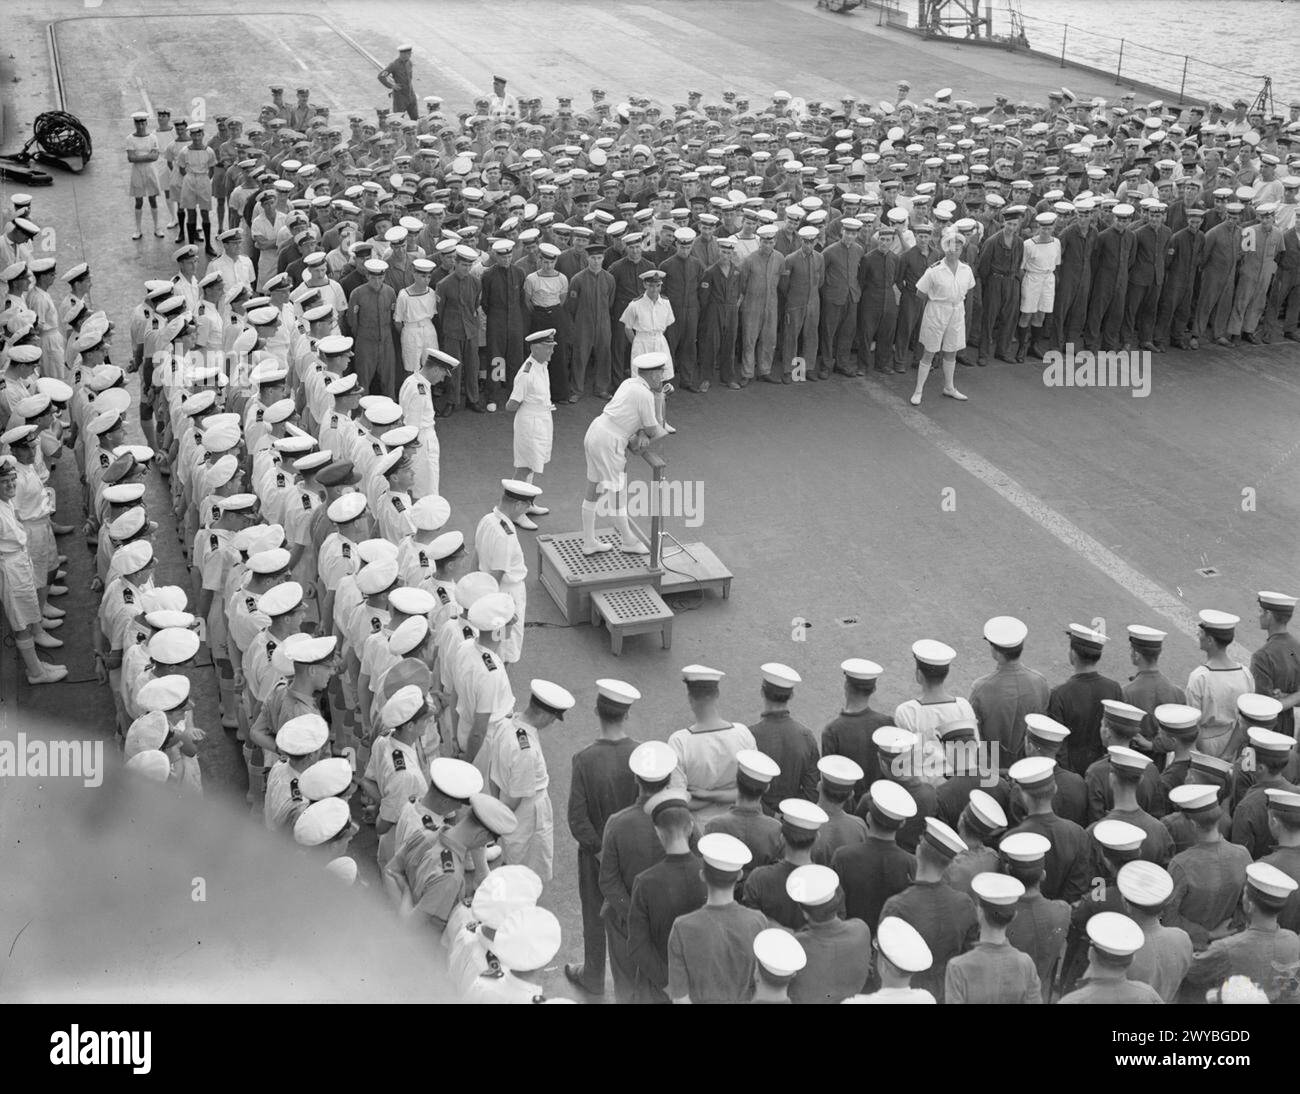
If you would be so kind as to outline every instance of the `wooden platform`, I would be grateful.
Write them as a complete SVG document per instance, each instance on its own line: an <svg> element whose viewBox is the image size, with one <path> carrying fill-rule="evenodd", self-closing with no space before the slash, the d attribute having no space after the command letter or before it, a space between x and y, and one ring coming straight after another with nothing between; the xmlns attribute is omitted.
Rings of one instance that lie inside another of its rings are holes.
<svg viewBox="0 0 1300 1094"><path fill-rule="evenodd" d="M651 586L642 585L594 591L590 595L590 621L593 627L604 623L610 632L611 650L615 656L621 655L624 638L631 635L659 633L663 650L671 648L672 629L674 613Z"/></svg>
<svg viewBox="0 0 1300 1094"><path fill-rule="evenodd" d="M614 546L614 550L591 556L583 555L581 531L537 536L539 579L569 624L573 625L590 622L590 600L592 592L636 586L648 586L663 596L711 588L728 597L732 574L703 543L692 543L680 548L670 540L665 541L663 566L651 570L648 555L628 555L618 550L619 536L612 528L597 529L597 538Z"/></svg>

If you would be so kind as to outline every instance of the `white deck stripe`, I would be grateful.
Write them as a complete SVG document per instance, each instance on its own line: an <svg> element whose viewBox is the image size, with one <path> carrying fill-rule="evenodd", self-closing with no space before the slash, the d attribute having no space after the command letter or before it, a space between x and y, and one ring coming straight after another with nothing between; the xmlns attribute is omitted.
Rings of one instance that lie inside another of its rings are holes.
<svg viewBox="0 0 1300 1094"><path fill-rule="evenodd" d="M1187 636L1196 639L1199 633L1196 615L1184 602L1141 573L988 460L964 445L925 414L872 379L864 379L864 389L873 400L895 413L909 429L930 442L952 461L1012 505L1078 556L1121 586L1127 593L1167 619ZM1232 655L1248 665L1251 652L1235 641L1229 649ZM929 401L941 398L937 385L926 394ZM1123 637L1121 632L1110 637Z"/></svg>

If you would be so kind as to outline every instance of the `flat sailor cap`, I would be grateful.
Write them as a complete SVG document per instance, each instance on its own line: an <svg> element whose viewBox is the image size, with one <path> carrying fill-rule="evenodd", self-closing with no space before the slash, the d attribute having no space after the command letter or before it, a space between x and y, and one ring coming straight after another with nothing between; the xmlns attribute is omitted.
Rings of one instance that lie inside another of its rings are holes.
<svg viewBox="0 0 1300 1094"><path fill-rule="evenodd" d="M871 806L893 820L906 821L917 815L918 808L915 799L905 788L889 780L877 780L871 784L869 791Z"/></svg>
<svg viewBox="0 0 1300 1094"><path fill-rule="evenodd" d="M630 769L635 776L645 782L658 782L669 777L676 768L678 760L676 751L664 741L648 741L640 744L631 753L628 761Z"/></svg>
<svg viewBox="0 0 1300 1094"><path fill-rule="evenodd" d="M862 767L850 758L838 755L826 755L819 759L817 767L823 781L830 785L842 787L853 787L866 777Z"/></svg>
<svg viewBox="0 0 1300 1094"><path fill-rule="evenodd" d="M738 872L751 862L753 857L748 847L738 839L725 833L708 833L698 840L698 851L707 864L722 872Z"/></svg>
<svg viewBox="0 0 1300 1094"><path fill-rule="evenodd" d="M351 813L348 803L340 797L327 797L322 800L311 802L296 819L293 830L294 839L297 844L308 847L319 846L337 837L351 823Z"/></svg>
<svg viewBox="0 0 1300 1094"><path fill-rule="evenodd" d="M756 935L752 945L755 959L769 975L779 978L793 977L807 965L807 955L801 943L788 931L778 928L767 928ZM821 867L802 867L798 869L824 869ZM793 873L787 883L793 879Z"/></svg>
<svg viewBox="0 0 1300 1094"><path fill-rule="evenodd" d="M880 921L877 931L877 941L880 951L890 963L903 972L915 974L929 969L933 962L931 951L921 934L908 922L896 916L885 916Z"/></svg>
<svg viewBox="0 0 1300 1094"><path fill-rule="evenodd" d="M1116 819L1106 818L1097 822L1093 829L1094 836L1103 847L1113 851L1136 851L1141 845L1146 833L1138 826Z"/></svg>
<svg viewBox="0 0 1300 1094"><path fill-rule="evenodd" d="M829 822L829 817L823 809L815 803L799 798L789 798L781 801L779 808L780 819L794 827L815 832Z"/></svg>
<svg viewBox="0 0 1300 1094"><path fill-rule="evenodd" d="M1130 903L1145 908L1159 908L1172 896L1175 882L1167 870L1157 864L1144 860L1137 860L1123 865L1117 875L1117 885L1122 897Z"/></svg>
<svg viewBox="0 0 1300 1094"><path fill-rule="evenodd" d="M754 781L760 783L768 783L780 775L780 768L776 761L762 752L754 749L744 749L736 753L736 759L738 770Z"/></svg>
<svg viewBox="0 0 1300 1094"><path fill-rule="evenodd" d="M1136 922L1126 915L1114 912L1101 912L1094 915L1088 920L1086 928L1090 943L1103 953L1119 957L1127 957L1133 955L1145 944L1146 936Z"/></svg>
<svg viewBox="0 0 1300 1094"><path fill-rule="evenodd" d="M822 865L809 864L800 866L793 870L786 880L786 893L794 902L809 906L821 906L833 899L839 889L839 878L835 871L829 867Z"/></svg>
<svg viewBox="0 0 1300 1094"><path fill-rule="evenodd" d="M1058 744L1071 734L1069 728L1057 721L1045 715L1037 713L1030 713L1025 715L1025 720L1027 731L1030 735L1041 741Z"/></svg>
<svg viewBox="0 0 1300 1094"><path fill-rule="evenodd" d="M1017 618L1009 616L998 616L989 619L984 625L983 636L990 643L998 647L1011 648L1021 645L1027 636L1027 626Z"/></svg>
<svg viewBox="0 0 1300 1094"><path fill-rule="evenodd" d="M998 852L1008 860L1026 864L1030 864L1043 860L1052 847L1051 842L1047 837L1035 832L1016 832L1008 835L998 845Z"/></svg>

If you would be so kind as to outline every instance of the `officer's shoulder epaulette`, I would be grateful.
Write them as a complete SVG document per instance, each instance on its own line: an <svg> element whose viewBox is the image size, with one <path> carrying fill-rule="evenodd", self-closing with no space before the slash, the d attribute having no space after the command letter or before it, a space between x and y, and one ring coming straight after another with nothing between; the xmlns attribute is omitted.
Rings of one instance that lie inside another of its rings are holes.
<svg viewBox="0 0 1300 1094"><path fill-rule="evenodd" d="M383 446L378 442L372 442L371 446L374 455L379 456L384 454Z"/></svg>
<svg viewBox="0 0 1300 1094"><path fill-rule="evenodd" d="M134 595L132 590L128 587L124 586L122 590L123 600L124 603L130 605L134 604Z"/></svg>
<svg viewBox="0 0 1300 1094"><path fill-rule="evenodd" d="M400 496L394 494L391 499L393 506L399 513L404 512L406 507Z"/></svg>
<svg viewBox="0 0 1300 1094"><path fill-rule="evenodd" d="M215 533L210 534L210 550L217 550L219 547L219 536Z"/></svg>
<svg viewBox="0 0 1300 1094"><path fill-rule="evenodd" d="M249 596L245 598L245 610L251 613L256 610L257 598Z"/></svg>
<svg viewBox="0 0 1300 1094"><path fill-rule="evenodd" d="M268 662L272 660L272 656L277 648L277 643L272 639L268 639L266 645L266 654Z"/></svg>
<svg viewBox="0 0 1300 1094"><path fill-rule="evenodd" d="M304 491L301 495L302 506L304 510L310 512L312 509L312 495L308 492Z"/></svg>
<svg viewBox="0 0 1300 1094"><path fill-rule="evenodd" d="M345 541L341 545L341 553L343 558L347 559L351 559L351 544Z"/></svg>
<svg viewBox="0 0 1300 1094"><path fill-rule="evenodd" d="M455 863L453 854L449 849L443 848L440 853L440 860L442 869L444 873L451 873L455 868Z"/></svg>
<svg viewBox="0 0 1300 1094"><path fill-rule="evenodd" d="M418 565L423 568L427 568L429 564L427 554L423 551L417 552L418 561Z"/></svg>
<svg viewBox="0 0 1300 1094"><path fill-rule="evenodd" d="M485 666L489 671L495 671L497 666L490 651L484 650L482 654L482 659Z"/></svg>
<svg viewBox="0 0 1300 1094"><path fill-rule="evenodd" d="M418 394L423 395L428 394L427 386L422 382L417 382L416 387Z"/></svg>
<svg viewBox="0 0 1300 1094"><path fill-rule="evenodd" d="M278 488L282 488L286 486L286 478L283 472L277 472L276 477L276 485Z"/></svg>
<svg viewBox="0 0 1300 1094"><path fill-rule="evenodd" d="M372 633L378 633L382 628L382 621L376 616L371 616L371 625Z"/></svg>
<svg viewBox="0 0 1300 1094"><path fill-rule="evenodd" d="M437 586L435 592L439 600L445 605L450 603L450 598L444 586Z"/></svg>
<svg viewBox="0 0 1300 1094"><path fill-rule="evenodd" d="M406 758L404 753L398 748L393 748L391 755L392 763L396 771L406 771Z"/></svg>
<svg viewBox="0 0 1300 1094"><path fill-rule="evenodd" d="M100 465L102 468L106 468L110 465L111 461L107 454L101 451L99 455Z"/></svg>
<svg viewBox="0 0 1300 1094"><path fill-rule="evenodd" d="M290 780L289 788L292 801L296 802L300 802L304 800L299 787L299 781L296 777Z"/></svg>
<svg viewBox="0 0 1300 1094"><path fill-rule="evenodd" d="M258 407L255 414L255 422L262 423L265 411L265 407Z"/></svg>
<svg viewBox="0 0 1300 1094"><path fill-rule="evenodd" d="M462 637L467 640L472 638L474 633L472 627L468 625L464 625L462 628Z"/></svg>
<svg viewBox="0 0 1300 1094"><path fill-rule="evenodd" d="M526 730L522 727L517 727L516 732L516 738L518 746L522 749L526 750L531 749L531 742Z"/></svg>
<svg viewBox="0 0 1300 1094"><path fill-rule="evenodd" d="M502 517L500 524L504 532L508 535L514 535L513 527L509 521L503 518Z"/></svg>
<svg viewBox="0 0 1300 1094"><path fill-rule="evenodd" d="M546 1002L546 997L540 993L533 996L530 1001L533 1004L541 1004Z"/></svg>

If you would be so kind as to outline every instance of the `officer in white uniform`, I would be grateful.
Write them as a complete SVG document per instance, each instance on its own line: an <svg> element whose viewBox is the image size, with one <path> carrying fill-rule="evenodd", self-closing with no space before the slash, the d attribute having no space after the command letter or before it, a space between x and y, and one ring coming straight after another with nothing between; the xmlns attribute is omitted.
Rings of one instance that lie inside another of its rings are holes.
<svg viewBox="0 0 1300 1094"><path fill-rule="evenodd" d="M465 994L466 1003L541 1003L545 998L539 987L541 972L558 952L561 944L561 931L558 919L545 909L534 906L521 909L508 916L497 930L490 951L494 960L489 963L489 968L470 984Z"/></svg>
<svg viewBox="0 0 1300 1094"><path fill-rule="evenodd" d="M284 723L275 735L276 747L282 758L272 766L267 777L263 809L263 820L267 830L276 831L290 827L307 804L298 784L299 776L322 757L329 741L329 726L319 715L305 714L290 719Z"/></svg>
<svg viewBox="0 0 1300 1094"><path fill-rule="evenodd" d="M492 732L484 747L488 751L487 778L489 790L515 812L517 824L513 833L502 839L503 862L527 865L546 883L553 877L553 811L548 792L549 778L539 733L573 707L575 699L567 690L549 681L534 679L530 685L530 701L526 710Z"/></svg>
<svg viewBox="0 0 1300 1094"><path fill-rule="evenodd" d="M495 869L475 891L467 907L464 901L449 921L442 938L447 951L448 974L453 984L462 992L467 991L472 982L489 969L489 955L496 932L513 912L536 906L542 894L544 884L531 869L521 865L503 865Z"/></svg>
<svg viewBox="0 0 1300 1094"><path fill-rule="evenodd" d="M479 569L492 575L499 583L500 591L511 596L516 606L516 618L501 646L501 660L507 664L518 662L522 652L527 593L525 583L528 572L523 550L513 526L541 493L541 489L521 480L504 479L501 503L479 521L475 535L475 548Z"/></svg>
<svg viewBox="0 0 1300 1094"><path fill-rule="evenodd" d="M398 399L405 424L416 428L420 447L415 462L415 494L420 497L440 494L440 447L435 427L436 417L432 396L433 388L443 382L459 364L458 359L437 349L428 349L425 353L421 368L407 376L398 392Z"/></svg>
<svg viewBox="0 0 1300 1094"><path fill-rule="evenodd" d="M556 347L556 332L553 327L527 335L525 340L530 344L530 354L516 374L506 410L515 413L513 425L513 458L516 478L532 484L535 475L541 474L551 457L553 438L552 404L549 363ZM517 526L534 531L538 525L530 519L530 515L545 515L550 510L534 505L516 519Z"/></svg>

